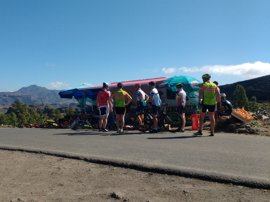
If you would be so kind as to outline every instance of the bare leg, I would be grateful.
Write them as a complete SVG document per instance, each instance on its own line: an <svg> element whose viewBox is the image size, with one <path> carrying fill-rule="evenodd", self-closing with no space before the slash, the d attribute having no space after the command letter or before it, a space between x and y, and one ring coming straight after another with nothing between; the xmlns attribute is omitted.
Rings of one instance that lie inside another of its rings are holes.
<svg viewBox="0 0 270 202"><path fill-rule="evenodd" d="M211 134L214 134L215 126L215 113L213 112L209 112L210 123L211 129Z"/></svg>
<svg viewBox="0 0 270 202"><path fill-rule="evenodd" d="M200 124L199 131L202 131L203 130L205 115L205 113L201 113L200 116Z"/></svg>
<svg viewBox="0 0 270 202"><path fill-rule="evenodd" d="M181 116L182 121L182 125L181 129L184 130L186 125L186 120L185 113L182 113Z"/></svg>
<svg viewBox="0 0 270 202"><path fill-rule="evenodd" d="M103 125L103 117L100 117L99 120L99 129L102 129Z"/></svg>
<svg viewBox="0 0 270 202"><path fill-rule="evenodd" d="M143 124L143 120L142 116L144 115L138 115L138 120L139 126L142 126Z"/></svg>
<svg viewBox="0 0 270 202"><path fill-rule="evenodd" d="M106 129L107 125L108 118L106 116L103 120L103 126L102 124L103 129Z"/></svg>
<svg viewBox="0 0 270 202"><path fill-rule="evenodd" d="M156 130L158 129L158 117L159 116L155 115L153 117L153 129Z"/></svg>
<svg viewBox="0 0 270 202"><path fill-rule="evenodd" d="M116 116L116 120L117 130L118 132L120 128L120 115L117 114Z"/></svg>

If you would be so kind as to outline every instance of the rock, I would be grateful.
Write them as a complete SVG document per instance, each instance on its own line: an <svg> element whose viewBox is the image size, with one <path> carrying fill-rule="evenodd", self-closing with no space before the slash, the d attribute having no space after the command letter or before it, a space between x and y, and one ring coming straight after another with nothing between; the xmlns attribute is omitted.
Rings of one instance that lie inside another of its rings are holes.
<svg viewBox="0 0 270 202"><path fill-rule="evenodd" d="M110 196L111 198L119 200L124 198L121 193L113 192L109 194L111 195Z"/></svg>

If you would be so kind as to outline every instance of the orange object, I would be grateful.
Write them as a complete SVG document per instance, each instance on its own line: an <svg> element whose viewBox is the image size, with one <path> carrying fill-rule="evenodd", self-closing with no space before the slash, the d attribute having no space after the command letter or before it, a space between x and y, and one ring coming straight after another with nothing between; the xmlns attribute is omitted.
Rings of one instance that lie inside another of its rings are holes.
<svg viewBox="0 0 270 202"><path fill-rule="evenodd" d="M245 123L251 122L253 120L253 116L247 111L243 109L239 108L235 109L234 108L232 112L232 116L233 116L238 119Z"/></svg>
<svg viewBox="0 0 270 202"><path fill-rule="evenodd" d="M192 130L198 130L199 129L200 119L200 114L192 114L191 116L192 126Z"/></svg>

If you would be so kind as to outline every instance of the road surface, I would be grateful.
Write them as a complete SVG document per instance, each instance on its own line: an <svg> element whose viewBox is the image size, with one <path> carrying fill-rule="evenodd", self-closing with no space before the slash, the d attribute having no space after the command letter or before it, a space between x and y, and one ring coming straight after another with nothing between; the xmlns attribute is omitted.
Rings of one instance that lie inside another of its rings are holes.
<svg viewBox="0 0 270 202"><path fill-rule="evenodd" d="M111 159L136 162L146 164L165 166L170 166L182 168L199 170L216 173L220 173L228 175L246 177L265 180L270 180L270 137L219 133L214 137L202 136L204 137L193 137L191 131L183 133L142 134L134 132L128 132L128 134L111 136L95 131L74 131L67 129L29 129L7 128L0 128L0 146L16 146L20 147L63 152L69 152L83 155L105 157Z"/></svg>

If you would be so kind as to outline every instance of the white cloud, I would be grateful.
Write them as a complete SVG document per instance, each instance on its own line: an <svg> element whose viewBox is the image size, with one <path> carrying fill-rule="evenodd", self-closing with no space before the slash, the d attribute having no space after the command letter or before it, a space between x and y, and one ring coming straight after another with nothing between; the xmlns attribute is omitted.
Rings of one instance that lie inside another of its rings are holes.
<svg viewBox="0 0 270 202"><path fill-rule="evenodd" d="M162 71L166 74L171 74L176 73L177 69L177 68L170 67L168 68L164 67L163 69L162 67Z"/></svg>
<svg viewBox="0 0 270 202"><path fill-rule="evenodd" d="M257 62L251 63L246 63L234 65L209 65L198 67L181 67L175 68L171 67L167 68L162 68L162 72L163 72L168 75L170 74L179 73L183 74L200 73L208 73L218 75L225 75L242 76L248 78L253 78L262 76L270 74L270 63L266 63L258 61Z"/></svg>
<svg viewBox="0 0 270 202"><path fill-rule="evenodd" d="M58 81L57 81L50 83L48 86L49 89L57 90L61 90L66 88L69 87L69 84L68 84L64 82Z"/></svg>

